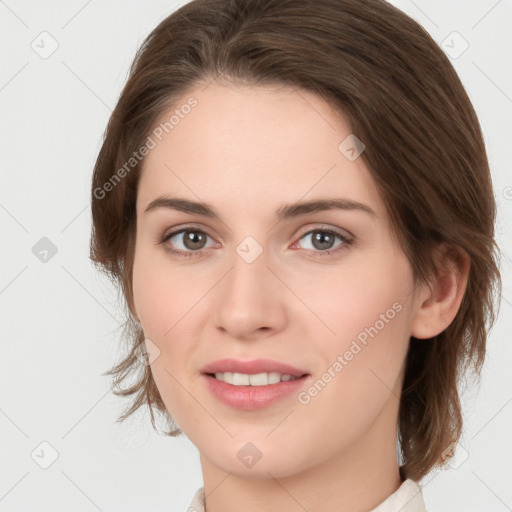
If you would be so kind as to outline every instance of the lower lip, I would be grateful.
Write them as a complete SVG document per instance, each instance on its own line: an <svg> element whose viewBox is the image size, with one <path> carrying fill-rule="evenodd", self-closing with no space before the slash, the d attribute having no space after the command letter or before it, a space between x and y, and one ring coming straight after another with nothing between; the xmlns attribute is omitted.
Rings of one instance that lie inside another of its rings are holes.
<svg viewBox="0 0 512 512"><path fill-rule="evenodd" d="M252 386L246 385L240 386L236 386L217 379L209 375L203 374L203 376L206 380L206 384L210 390L219 400L228 405L239 409L248 410L258 410L267 407L285 397L298 392L310 375L308 375L289 381L285 381L264 386Z"/></svg>

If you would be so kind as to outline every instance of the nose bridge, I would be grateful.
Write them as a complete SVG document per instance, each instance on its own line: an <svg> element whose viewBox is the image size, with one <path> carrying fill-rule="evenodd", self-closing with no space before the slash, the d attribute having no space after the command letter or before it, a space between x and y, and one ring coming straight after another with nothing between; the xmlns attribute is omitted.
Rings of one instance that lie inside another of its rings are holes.
<svg viewBox="0 0 512 512"><path fill-rule="evenodd" d="M215 320L217 327L222 328L237 338L245 338L262 328L280 329L285 321L284 294L281 284L272 271L267 267L272 267L271 254L254 237L248 236L239 243L230 261L230 270L223 281L215 301L215 307L216 311Z"/></svg>
<svg viewBox="0 0 512 512"><path fill-rule="evenodd" d="M252 237L246 237L239 245L235 247L235 253L231 261L231 270L227 277L227 283L224 290L224 296L225 300L232 300L237 299L235 305L238 304L253 302L255 306L261 299L263 295L268 297L270 291L269 288L275 288L272 283L275 278L268 267L271 264L268 251L264 247Z"/></svg>

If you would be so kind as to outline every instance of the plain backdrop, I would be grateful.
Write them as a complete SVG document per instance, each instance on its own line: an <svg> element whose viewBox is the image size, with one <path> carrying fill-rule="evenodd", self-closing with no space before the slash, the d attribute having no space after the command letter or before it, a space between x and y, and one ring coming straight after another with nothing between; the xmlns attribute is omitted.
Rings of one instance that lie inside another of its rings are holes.
<svg viewBox="0 0 512 512"><path fill-rule="evenodd" d="M89 201L91 172L111 110L115 106L135 52L145 36L180 4L174 1L68 0L64 1L0 0L0 226L1 230L0 301L1 324L0 365L0 508L1 512L185 511L202 480L197 450L185 436L170 439L153 432L146 410L121 425L115 420L128 402L111 394L109 377L100 375L114 364L121 347L119 324L123 317L116 290L94 270L88 258L91 222ZM497 231L502 250L503 295L499 319L490 336L488 354L480 387L471 385L463 395L465 431L451 468L428 476L422 483L429 512L504 512L512 509L512 389L511 364L512 298L510 265L512 197L511 152L512 89L512 2L508 0L396 0L392 3L420 22L451 58L479 116L489 155L499 210Z"/></svg>

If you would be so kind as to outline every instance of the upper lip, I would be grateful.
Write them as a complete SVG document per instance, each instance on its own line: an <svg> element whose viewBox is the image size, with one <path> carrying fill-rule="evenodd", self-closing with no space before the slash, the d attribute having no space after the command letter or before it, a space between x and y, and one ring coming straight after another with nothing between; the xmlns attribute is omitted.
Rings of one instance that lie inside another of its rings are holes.
<svg viewBox="0 0 512 512"><path fill-rule="evenodd" d="M307 374L307 372L287 364L278 361L267 359L256 359L246 361L226 358L212 362L201 369L201 372L205 374L220 372L227 372L247 374L252 374L276 372L283 375L288 374L295 377L300 377Z"/></svg>

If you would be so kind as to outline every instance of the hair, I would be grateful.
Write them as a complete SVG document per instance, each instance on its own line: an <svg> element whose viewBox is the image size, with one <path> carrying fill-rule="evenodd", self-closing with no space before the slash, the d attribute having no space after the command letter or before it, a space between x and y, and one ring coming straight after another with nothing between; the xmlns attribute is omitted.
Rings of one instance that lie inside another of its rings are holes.
<svg viewBox="0 0 512 512"><path fill-rule="evenodd" d="M135 398L118 421L123 421L142 405L148 404L154 429L153 408L165 415L173 429L165 433L172 436L182 433L166 409L147 364L140 364L138 352L145 336L134 318L132 279L138 182L144 160L130 160L141 148L161 114L181 99L195 86L215 80L237 85L283 85L316 93L348 121L354 134L365 144L363 158L385 204L391 223L392 236L399 242L411 264L416 284L427 282L437 271L435 252L442 244L455 254L462 249L471 259L466 290L455 318L443 332L427 340L410 338L398 415L398 441L402 478L421 479L434 467L445 467L447 450L461 437L463 423L458 386L469 369L479 378L484 360L488 330L496 320L493 292L502 292L498 262L499 250L494 238L496 207L486 151L479 122L467 94L450 61L424 28L397 8L381 0L193 0L164 19L143 41L130 68L129 76L107 126L93 172L91 194L92 222L90 258L120 289L128 307L124 336L128 342L129 354L106 374L113 375L116 386L142 368L135 384L114 393Z"/></svg>

